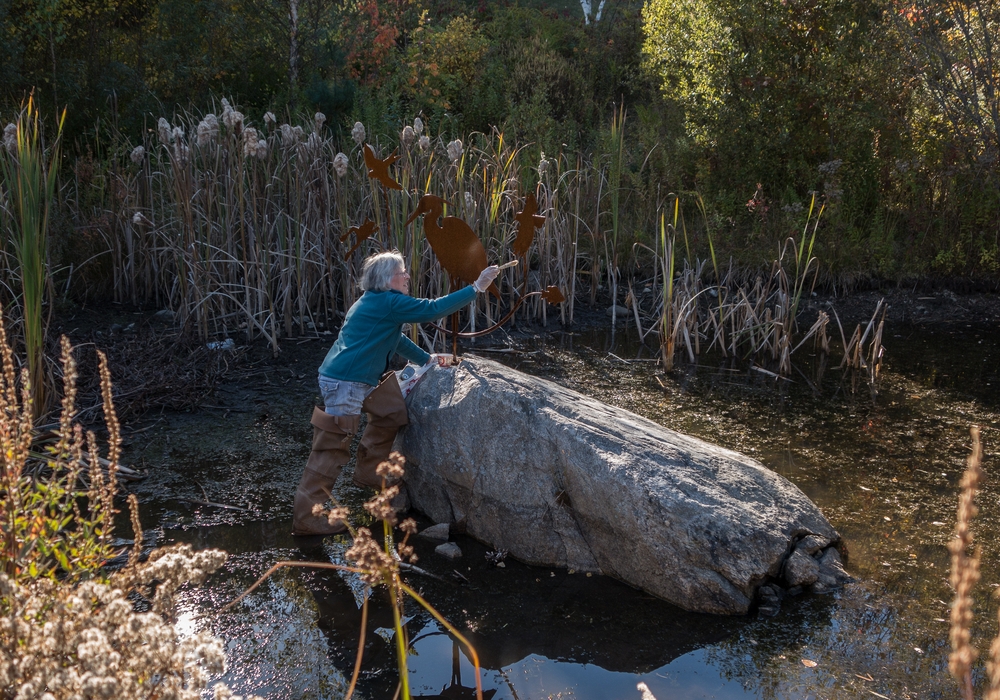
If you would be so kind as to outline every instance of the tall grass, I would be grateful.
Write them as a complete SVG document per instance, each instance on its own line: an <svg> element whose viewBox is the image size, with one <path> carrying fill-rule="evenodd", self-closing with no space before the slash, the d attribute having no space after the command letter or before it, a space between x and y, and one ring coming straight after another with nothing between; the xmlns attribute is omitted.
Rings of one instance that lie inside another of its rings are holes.
<svg viewBox="0 0 1000 700"><path fill-rule="evenodd" d="M818 318L804 335L795 329L801 302L818 278L818 263L814 255L823 208L813 199L800 237L784 239L770 268L737 269L721 260L712 217L698 194L667 198L674 209L667 216L636 188L653 193L660 184L636 162L625 136L625 111L616 111L608 132L608 153L536 155L529 144L514 144L497 130L446 143L415 125L397 139L368 139L378 158L397 150L400 158L389 171L404 189L385 191L368 177L361 149L366 141L363 126L344 153L319 116L301 125L280 124L270 115L257 126L224 101L220 116L181 114L169 122L162 118L141 145L118 143L112 150L122 155L108 167L105 197L90 211L74 197L76 222L100 221L109 241L112 295L120 301L171 308L182 325L203 338L238 335L249 341L261 337L278 353L281 338L316 334L334 325L355 299L358 268L367 253L397 247L408 261L414 295L436 297L450 290L419 225L404 226L421 195L433 192L449 202L446 213L466 220L484 243L491 263L507 262L518 231L514 217L532 192L545 219L523 265L504 271L499 282L505 301L481 297L461 315L465 330L484 327L503 316L523 292L558 286L568 298L559 307L560 321L573 322L579 297L611 302L612 323L634 321L644 341L657 339L663 365L670 369L678 352L693 361L706 350L765 364L782 377L793 373L791 356L810 336L821 353L828 349L827 323ZM522 306L519 319L548 320L549 306L536 296ZM699 257L699 232L687 231L684 207L701 211L704 258ZM444 346L442 332L414 327L413 339L429 346ZM618 319L619 288L627 283L628 319ZM369 221L375 233L358 244L351 229ZM635 206L622 206L625 196L635 199Z"/></svg>
<svg viewBox="0 0 1000 700"><path fill-rule="evenodd" d="M439 270L418 226L402 227L421 194L438 193L453 205L447 213L465 218L481 236L494 263L510 259L509 246L515 234L513 217L523 204L525 188L519 177L521 149L510 146L501 133L473 135L455 160L447 156L449 145L438 139L372 145L381 158L398 146L401 157L391 171L405 190L384 192L368 180L359 145L340 155L330 135L317 124L313 129L270 123L259 131L233 118L181 116L172 123L161 122L157 136L131 150L132 164L115 172L117 190L126 193L107 214L110 221L114 297L122 301L159 304L175 311L181 323L205 338L240 331L248 338L263 337L277 350L279 337L305 334L334 321L353 300L358 266L367 253L386 248L399 248L409 262L415 295L436 296L447 291L447 278ZM565 179L542 191L548 220L533 259L539 282L571 288L573 238L571 220L560 210ZM378 231L347 256L354 243L347 230L369 219L375 222ZM474 323L477 313L493 319L499 310L488 300L480 300L469 320ZM506 275L507 289L521 288L523 270Z"/></svg>
<svg viewBox="0 0 1000 700"><path fill-rule="evenodd" d="M47 321L42 316L49 286L48 269L48 235L50 214L54 208L60 155L60 142L65 113L60 118L55 138L47 149L43 142L39 115L31 97L27 104L14 125L11 142L5 152L0 152L0 168L4 186L0 198L7 221L4 228L11 232L11 241L16 261L14 288L20 287L20 305L23 340L33 396L32 406L36 417L45 411L50 382L46 372L44 350Z"/></svg>

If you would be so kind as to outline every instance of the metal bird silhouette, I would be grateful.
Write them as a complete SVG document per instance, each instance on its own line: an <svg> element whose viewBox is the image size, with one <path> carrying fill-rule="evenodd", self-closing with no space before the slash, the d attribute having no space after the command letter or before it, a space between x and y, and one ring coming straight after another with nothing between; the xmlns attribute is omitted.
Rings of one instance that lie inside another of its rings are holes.
<svg viewBox="0 0 1000 700"><path fill-rule="evenodd" d="M375 233L377 229L376 223L372 219L368 219L360 226L353 226L349 228L345 234L341 235L340 240L343 244L353 232L356 236L355 244L350 250L345 253L344 259L348 260L353 253L361 244Z"/></svg>
<svg viewBox="0 0 1000 700"><path fill-rule="evenodd" d="M518 232L515 240L512 245L512 250L516 256L523 257L530 248L534 238L535 229L544 225L545 217L537 215L538 207L534 193L529 193L526 197L524 209L513 217L519 224Z"/></svg>
<svg viewBox="0 0 1000 700"><path fill-rule="evenodd" d="M566 299L561 290L555 286L549 286L540 294L541 298L551 304L556 305L565 301Z"/></svg>
<svg viewBox="0 0 1000 700"><path fill-rule="evenodd" d="M364 157L365 163L368 169L368 177L380 181L386 189L402 190L402 186L388 175L388 167L397 161L400 157L395 151L389 156L383 160L378 159L370 145L366 143L363 148Z"/></svg>
<svg viewBox="0 0 1000 700"><path fill-rule="evenodd" d="M419 216L423 215L424 233L441 266L454 281L459 280L471 285L487 266L487 257L485 249L480 240L466 222L458 218L449 216L441 218L445 201L436 195L426 194L419 201L416 209L406 221L404 227L410 224ZM500 295L495 283L492 283L488 290L499 300Z"/></svg>

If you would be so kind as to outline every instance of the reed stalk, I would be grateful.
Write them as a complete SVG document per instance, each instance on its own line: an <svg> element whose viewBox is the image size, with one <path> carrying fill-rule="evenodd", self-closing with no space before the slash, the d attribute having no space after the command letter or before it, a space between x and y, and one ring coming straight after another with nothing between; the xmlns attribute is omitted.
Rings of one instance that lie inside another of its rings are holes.
<svg viewBox="0 0 1000 700"><path fill-rule="evenodd" d="M980 551L978 547L970 553L974 540L971 523L978 511L975 500L979 484L984 475L981 466L982 452L978 426L971 427L972 451L967 461L967 467L961 482L955 534L948 546L951 557L949 581L956 594L951 608L949 638L952 650L949 656L949 672L958 681L963 700L974 700L972 677L972 666L978 654L970 642L973 600L971 593L980 576Z"/></svg>
<svg viewBox="0 0 1000 700"><path fill-rule="evenodd" d="M13 243L21 292L22 339L24 344L32 393L32 403L35 419L47 410L50 381L45 366L44 347L48 321L42 316L50 284L48 264L48 231L50 214L55 205L56 187L59 168L61 136L66 113L64 109L58 123L56 136L48 150L44 145L38 111L31 97L16 122L16 135L14 152L0 155L0 164L7 198L12 210L10 239Z"/></svg>

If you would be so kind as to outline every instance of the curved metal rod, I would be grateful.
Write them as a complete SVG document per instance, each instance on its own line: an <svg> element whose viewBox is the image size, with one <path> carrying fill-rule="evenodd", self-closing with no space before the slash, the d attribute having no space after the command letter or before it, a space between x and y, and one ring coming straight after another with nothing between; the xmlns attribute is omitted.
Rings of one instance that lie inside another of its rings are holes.
<svg viewBox="0 0 1000 700"><path fill-rule="evenodd" d="M474 338L489 334L497 330L509 321L520 307L529 297L542 294L541 291L524 294L527 287L528 277L527 265L525 263L524 277L521 290L521 296L509 312L499 321L489 328L474 332L460 332L455 335L459 338ZM427 325L443 333L448 334L453 332L428 321Z"/></svg>
<svg viewBox="0 0 1000 700"><path fill-rule="evenodd" d="M462 338L473 338L489 334L496 331L503 325L508 322L528 297L542 294L542 291L533 292L521 297L511 310L499 321L489 328L474 332L461 332L457 333L457 337ZM452 332L434 323L429 323L425 324L448 335Z"/></svg>

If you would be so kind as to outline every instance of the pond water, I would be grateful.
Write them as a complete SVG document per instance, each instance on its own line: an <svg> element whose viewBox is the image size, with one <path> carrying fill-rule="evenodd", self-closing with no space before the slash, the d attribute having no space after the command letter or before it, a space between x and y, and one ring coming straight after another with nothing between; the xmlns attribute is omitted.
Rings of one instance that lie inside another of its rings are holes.
<svg viewBox="0 0 1000 700"><path fill-rule="evenodd" d="M952 698L958 691L947 672L949 587L947 542L952 535L958 486L969 450L969 425L983 426L987 477L974 530L982 547L982 578L977 594L974 639L984 654L997 630L997 600L988 594L999 585L1000 490L989 475L997 459L993 441L1000 423L1000 338L994 329L961 323L928 328L897 325L887 328L885 363L875 393L865 378L853 377L800 350L791 382L713 357L664 375L629 334L565 332L509 344L494 338L468 350L545 377L678 430L750 455L796 484L819 505L847 543L849 572L859 581L831 594L786 598L777 617L728 618L688 613L607 578L523 565L509 559L501 569L486 561L486 546L459 535L463 558L450 563L419 544L420 566L451 581L415 576L409 579L438 610L470 636L480 656L486 697L520 700L531 698L640 698L635 684L643 680L658 698ZM131 440L127 455L150 476L136 486L146 527L162 529L163 540L224 548L232 554L223 572L184 596L182 623L210 626L228 641L230 667L225 678L235 690L282 698L342 697L357 651L361 616L358 581L331 571L284 569L229 614L198 618L223 606L279 559L341 561L347 541L330 541L321 551L301 552L290 537L290 497L307 453L315 368L327 347L314 342L219 389L212 406L194 414L165 415ZM414 652L410 659L411 689L417 697L474 698L473 668L465 652L425 613L414 606L408 625ZM358 698L391 698L397 682L389 609L378 590L372 600ZM366 494L342 478L336 494L357 513ZM181 499L208 500L246 508L229 510L191 504Z"/></svg>

